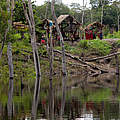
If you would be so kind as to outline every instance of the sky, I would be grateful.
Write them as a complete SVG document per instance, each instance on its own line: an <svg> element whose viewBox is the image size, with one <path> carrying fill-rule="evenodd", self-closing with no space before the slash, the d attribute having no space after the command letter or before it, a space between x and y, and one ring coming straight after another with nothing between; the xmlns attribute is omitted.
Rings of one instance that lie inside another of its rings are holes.
<svg viewBox="0 0 120 120"><path fill-rule="evenodd" d="M83 3L83 0L62 0L62 3L66 5L70 5L72 3L79 3L82 7ZM34 4L39 5L45 4L43 3L47 0L32 0L37 2ZM87 1L87 7L91 6L89 4L90 0L85 0L85 4Z"/></svg>

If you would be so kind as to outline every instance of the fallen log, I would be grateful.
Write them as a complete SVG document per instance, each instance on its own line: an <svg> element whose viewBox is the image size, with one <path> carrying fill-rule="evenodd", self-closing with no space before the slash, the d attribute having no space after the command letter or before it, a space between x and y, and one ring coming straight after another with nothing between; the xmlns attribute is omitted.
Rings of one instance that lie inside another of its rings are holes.
<svg viewBox="0 0 120 120"><path fill-rule="evenodd" d="M105 56L93 58L91 59L85 59L86 62L90 62L103 59L108 59L116 55L119 55L120 53L120 52L115 52L117 53L110 54Z"/></svg>
<svg viewBox="0 0 120 120"><path fill-rule="evenodd" d="M79 61L81 64L85 65L85 67L86 67L93 72L98 74L105 73L109 73L109 70L105 68L101 68L101 67L95 64L91 64L80 59L80 58L67 53L65 53L66 56L71 58L71 59ZM61 54L63 53L59 50L55 50L54 48L54 52Z"/></svg>

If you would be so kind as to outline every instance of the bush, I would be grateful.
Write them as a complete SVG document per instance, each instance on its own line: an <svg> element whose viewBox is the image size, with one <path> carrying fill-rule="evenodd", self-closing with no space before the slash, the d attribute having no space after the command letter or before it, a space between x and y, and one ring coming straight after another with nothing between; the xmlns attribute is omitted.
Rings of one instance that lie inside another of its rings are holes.
<svg viewBox="0 0 120 120"><path fill-rule="evenodd" d="M115 46L119 48L120 48L120 40L118 40L115 42Z"/></svg>
<svg viewBox="0 0 120 120"><path fill-rule="evenodd" d="M109 34L105 37L108 38L120 38L120 31L116 32L112 33L114 34Z"/></svg>
<svg viewBox="0 0 120 120"><path fill-rule="evenodd" d="M95 52L99 54L100 55L106 55L110 53L111 47L112 46L108 45L110 44L105 41L101 40L82 40L78 43L78 47L84 49L86 49L88 53L89 52Z"/></svg>
<svg viewBox="0 0 120 120"><path fill-rule="evenodd" d="M85 49L89 48L88 47L88 40L82 40L78 43L78 47Z"/></svg>
<svg viewBox="0 0 120 120"><path fill-rule="evenodd" d="M101 40L91 40L90 42L89 40L89 45L88 45L90 50L93 51L100 53L98 54L101 55L106 55L110 53L111 47L109 43L105 41Z"/></svg>

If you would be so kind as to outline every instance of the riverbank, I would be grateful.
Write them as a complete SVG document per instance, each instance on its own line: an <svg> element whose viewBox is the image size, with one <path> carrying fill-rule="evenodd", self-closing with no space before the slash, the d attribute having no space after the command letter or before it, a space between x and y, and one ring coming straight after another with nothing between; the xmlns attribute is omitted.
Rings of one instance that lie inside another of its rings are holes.
<svg viewBox="0 0 120 120"><path fill-rule="evenodd" d="M107 70L114 69L115 67L115 62L114 57L112 58L107 59L103 59L99 61L91 62L86 62L85 59L86 59L103 56L112 53L119 51L119 40L115 41L113 45L113 42L112 44L106 41L97 40L85 41L87 40L83 40L79 42L78 42L76 46L75 45L71 46L70 44L65 43L65 48L67 55L66 55L66 59L67 67L68 77L80 75L83 75L87 73L90 75L96 75L96 73L100 75L99 70L94 69L95 66L100 69L106 68ZM24 42L20 41L19 41L12 44L13 61L14 67L14 80L16 84L16 86L19 86L21 84L21 80L26 86L31 82L34 83L36 75L35 74L34 65L33 60L32 49L30 44L25 44ZM46 46L42 45L38 46L38 47L40 58L41 69L42 75L42 83L43 88L49 86L49 61L46 49ZM5 84L8 85L9 81L8 60L7 62L7 45L5 45L2 57L0 61L0 77L1 75L0 81ZM53 67L54 65L53 71L54 75L52 76L55 78L53 82L54 87L57 84L61 84L61 81L56 79L61 78L61 71L62 67L61 62L61 54L57 52L54 52L54 62ZM62 49L58 46L56 47L53 48L57 51L59 51ZM74 59L69 56L68 55L70 55L74 57ZM6 80L3 82L4 78ZM35 86L31 86L31 88L33 87ZM82 60L83 62L83 63L81 62ZM101 68L99 67L102 66Z"/></svg>

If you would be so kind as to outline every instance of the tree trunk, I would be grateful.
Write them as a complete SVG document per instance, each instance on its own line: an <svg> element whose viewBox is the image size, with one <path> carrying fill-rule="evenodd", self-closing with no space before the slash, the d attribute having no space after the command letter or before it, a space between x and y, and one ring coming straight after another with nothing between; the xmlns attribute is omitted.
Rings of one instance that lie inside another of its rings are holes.
<svg viewBox="0 0 120 120"><path fill-rule="evenodd" d="M92 9L90 10L91 18L91 24L93 21L93 16Z"/></svg>
<svg viewBox="0 0 120 120"><path fill-rule="evenodd" d="M118 32L120 29L119 24L120 20L119 22L120 16L118 14Z"/></svg>
<svg viewBox="0 0 120 120"><path fill-rule="evenodd" d="M7 106L8 110L8 115L10 118L11 120L13 110L13 106L12 102L13 96L13 67L12 56L11 43L8 43L8 48L7 52L8 58L9 72L9 87L8 98L8 102Z"/></svg>
<svg viewBox="0 0 120 120"><path fill-rule="evenodd" d="M41 75L40 62L37 48L36 41L35 25L33 13L31 2L31 0L28 0L29 15L28 15L25 2L26 1L22 0L23 4L24 12L26 19L28 22L29 26L29 30L31 39L31 43L33 51L34 62L36 74L36 79L34 93L33 103L32 112L33 117L34 115L34 120L37 112L37 107L39 98L39 94L38 94L40 90Z"/></svg>
<svg viewBox="0 0 120 120"><path fill-rule="evenodd" d="M63 74L62 81L62 100L63 102L61 104L61 116L62 116L64 112L65 100L66 94L65 96L66 92L66 85L67 77L66 62L65 52L64 43L63 36L62 36L59 26L57 22L57 18L56 17L54 8L55 0L52 0L51 9L52 13L55 23L56 29L60 37L60 41L62 49L62 76Z"/></svg>
<svg viewBox="0 0 120 120"><path fill-rule="evenodd" d="M50 26L50 42L49 55L50 66L50 70L49 81L50 81L49 86L50 91L49 96L50 94L50 99L49 104L50 102L49 107L49 116L50 114L49 119L52 120L54 119L54 105L53 92L52 82L53 80L53 48L52 35L52 26Z"/></svg>
<svg viewBox="0 0 120 120"><path fill-rule="evenodd" d="M48 2L46 6L45 18L46 19L47 19L48 9L48 5L49 7L50 0L46 1Z"/></svg>
<svg viewBox="0 0 120 120"><path fill-rule="evenodd" d="M49 34L48 32L49 28L47 28L46 30L46 34L47 44L46 48L47 46L47 52L49 55L49 36L48 38ZM47 21L48 8L50 1L51 0L48 0L48 2L46 8L45 18Z"/></svg>
<svg viewBox="0 0 120 120"><path fill-rule="evenodd" d="M117 83L116 90L117 94L119 90L119 78L120 80L119 73L119 59L117 55L115 55L116 63L116 75Z"/></svg>
<svg viewBox="0 0 120 120"><path fill-rule="evenodd" d="M85 13L84 8L85 10L84 6L85 8L85 3L84 2L86 1L83 0L83 8L82 19L82 27L84 24L84 11Z"/></svg>
<svg viewBox="0 0 120 120"><path fill-rule="evenodd" d="M102 8L101 15L101 24L103 24L103 16L104 8L104 4L102 0L101 1Z"/></svg>

